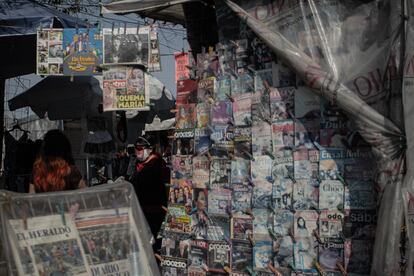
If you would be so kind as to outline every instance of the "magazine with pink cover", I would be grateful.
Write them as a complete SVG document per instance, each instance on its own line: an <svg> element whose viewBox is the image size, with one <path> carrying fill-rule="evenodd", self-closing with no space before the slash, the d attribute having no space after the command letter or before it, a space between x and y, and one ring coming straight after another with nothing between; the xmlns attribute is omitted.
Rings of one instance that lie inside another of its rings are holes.
<svg viewBox="0 0 414 276"><path fill-rule="evenodd" d="M216 101L211 107L211 113L210 117L212 126L213 125L226 125L233 122L233 116L232 102L230 101Z"/></svg>

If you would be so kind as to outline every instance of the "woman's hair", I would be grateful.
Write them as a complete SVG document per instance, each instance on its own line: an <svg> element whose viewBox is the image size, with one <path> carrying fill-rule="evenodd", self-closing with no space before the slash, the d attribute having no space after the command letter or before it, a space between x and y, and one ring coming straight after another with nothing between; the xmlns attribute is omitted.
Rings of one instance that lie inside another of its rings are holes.
<svg viewBox="0 0 414 276"><path fill-rule="evenodd" d="M43 148L40 155L36 160L33 166L33 181L36 191L48 192L64 190L66 184L65 179L71 172L71 165L74 165L74 161L72 156L70 143L66 136L59 130L55 129L47 132L44 138L43 144Z"/></svg>

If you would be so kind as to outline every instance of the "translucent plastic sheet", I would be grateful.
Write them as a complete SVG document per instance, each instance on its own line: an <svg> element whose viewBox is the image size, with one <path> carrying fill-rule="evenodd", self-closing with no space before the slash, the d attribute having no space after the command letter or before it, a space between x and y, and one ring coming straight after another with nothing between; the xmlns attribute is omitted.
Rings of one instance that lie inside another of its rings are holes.
<svg viewBox="0 0 414 276"><path fill-rule="evenodd" d="M401 1L332 1L328 0L288 1L236 1L223 1L237 14L276 55L282 61L300 77L314 93L338 105L353 121L355 128L372 147L378 161L378 185L382 195L380 206L372 272L375 275L393 275L398 272L400 257L399 247L402 216L402 200L401 187L409 185L408 178L403 179L405 139L402 129L401 92L401 60L400 43L402 31Z"/></svg>
<svg viewBox="0 0 414 276"><path fill-rule="evenodd" d="M119 181L118 182L74 191L25 195L1 191L1 202L2 244L8 266L8 275L53 275L60 273L67 275L159 275L159 270L155 261L151 245L152 236L133 189L132 185L127 182Z"/></svg>

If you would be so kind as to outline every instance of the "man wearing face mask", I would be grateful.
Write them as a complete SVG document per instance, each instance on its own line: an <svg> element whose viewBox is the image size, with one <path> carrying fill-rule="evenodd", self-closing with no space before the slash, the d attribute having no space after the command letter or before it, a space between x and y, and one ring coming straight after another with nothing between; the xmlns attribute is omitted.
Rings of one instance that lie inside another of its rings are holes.
<svg viewBox="0 0 414 276"><path fill-rule="evenodd" d="M134 145L136 158L135 171L130 180L134 187L142 209L155 239L157 235L165 216L165 212L162 208L162 206L167 206L167 195L165 185L169 180L169 172L163 159L159 154L155 152L150 142L143 137L138 137Z"/></svg>

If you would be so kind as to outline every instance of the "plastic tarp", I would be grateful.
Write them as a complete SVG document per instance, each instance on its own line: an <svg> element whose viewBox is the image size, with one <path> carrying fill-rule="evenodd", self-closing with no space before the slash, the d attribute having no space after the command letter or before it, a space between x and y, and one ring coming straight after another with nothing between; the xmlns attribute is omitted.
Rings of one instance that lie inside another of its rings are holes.
<svg viewBox="0 0 414 276"><path fill-rule="evenodd" d="M159 271L154 257L151 245L152 236L149 228L131 184L123 181L79 190L54 193L30 194L18 194L5 191L1 191L1 201L2 243L8 267L8 275L45 275L41 273L49 271L48 275L155 275L159 275Z"/></svg>
<svg viewBox="0 0 414 276"><path fill-rule="evenodd" d="M36 34L37 28L50 28L54 27L71 28L87 26L82 20L60 12L55 9L53 9L30 0L21 0L17 1L5 0L0 2L0 37L5 36L23 35Z"/></svg>
<svg viewBox="0 0 414 276"><path fill-rule="evenodd" d="M311 91L337 105L352 119L355 128L372 147L378 161L378 188L381 192L380 205L372 271L372 275L394 275L399 272L400 251L399 253L400 230L403 217L401 187L411 185L408 176L404 178L405 138L402 128L401 78L402 74L401 43L403 28L401 1L334 1L330 0L286 1L232 1L223 1L235 12L276 55L279 59L287 65L305 82Z"/></svg>
<svg viewBox="0 0 414 276"><path fill-rule="evenodd" d="M102 6L102 13L123 13L136 12L143 17L147 17L149 14L151 18L177 23L184 25L185 22L185 18L183 9L182 4L189 2L194 2L194 0L177 0L173 1L151 0L121 0L119 1L114 1L108 4Z"/></svg>

